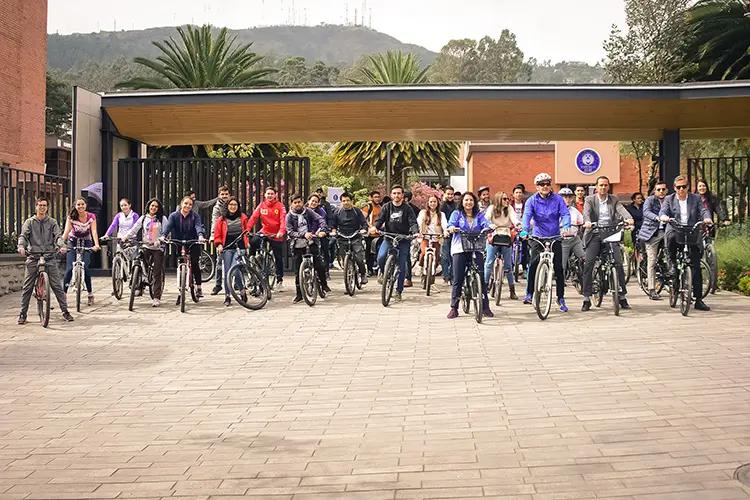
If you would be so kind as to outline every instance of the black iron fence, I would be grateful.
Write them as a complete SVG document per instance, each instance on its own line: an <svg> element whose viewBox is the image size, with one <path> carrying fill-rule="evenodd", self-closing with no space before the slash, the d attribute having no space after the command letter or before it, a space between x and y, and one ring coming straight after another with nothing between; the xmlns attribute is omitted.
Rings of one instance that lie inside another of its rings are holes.
<svg viewBox="0 0 750 500"><path fill-rule="evenodd" d="M698 180L704 180L718 200L726 208L729 218L734 222L744 222L748 216L748 205L750 201L750 157L719 157L717 158L688 158L687 163L687 174L691 190L695 190Z"/></svg>
<svg viewBox="0 0 750 500"><path fill-rule="evenodd" d="M171 159L163 160L141 159L122 159L118 161L117 184L118 198L128 197L138 214L144 209L145 202L152 198L160 198L167 212L175 211L182 197L189 191L195 191L197 201L216 198L220 186L227 185L245 211L250 212L263 200L265 187L273 186L278 190L279 198L287 207L294 193L307 197L310 192L310 158L285 157L281 158L210 159ZM211 209L205 209L200 214L208 230L211 222Z"/></svg>
<svg viewBox="0 0 750 500"><path fill-rule="evenodd" d="M49 215L57 220L63 228L65 219L72 206L69 177L65 177L48 175L4 166L0 166L0 213L2 217L0 221L0 233L3 237L3 243L8 244L7 240L16 239L24 221L35 213L36 201L37 197L46 197L49 202Z"/></svg>

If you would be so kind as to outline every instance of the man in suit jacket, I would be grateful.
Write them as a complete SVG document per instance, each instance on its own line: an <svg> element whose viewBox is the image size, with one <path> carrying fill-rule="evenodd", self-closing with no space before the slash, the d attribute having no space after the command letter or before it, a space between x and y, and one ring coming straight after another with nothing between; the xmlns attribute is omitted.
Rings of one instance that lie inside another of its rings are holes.
<svg viewBox="0 0 750 500"><path fill-rule="evenodd" d="M593 271L596 258L600 256L603 247L601 233L595 233L591 231L592 222L602 226L615 226L620 218L633 225L632 216L616 197L609 194L610 181L606 176L599 176L596 182L596 194L586 198L584 206L584 222L586 229L584 236L584 245L586 249L586 259L584 267L584 299L582 307L583 312L590 310L591 306L591 297L593 285ZM625 277L623 265L623 254L615 247L613 254L620 287L620 308L625 309L631 309L626 297L627 291L625 284Z"/></svg>
<svg viewBox="0 0 750 500"><path fill-rule="evenodd" d="M662 205L667 193L667 184L663 181L658 181L655 186L654 194L648 197L643 206L643 223L638 234L638 241L645 243L647 259L647 285L649 298L652 300L663 300L655 291L655 274L658 252L659 248L663 241L665 224L659 220L659 216Z"/></svg>
<svg viewBox="0 0 750 500"><path fill-rule="evenodd" d="M685 226L693 226L702 220L706 224L712 224L712 215L702 202L700 195L688 193L688 184L686 176L680 175L675 178L674 183L675 192L665 198L660 211L660 220L667 223L670 219L675 219L678 224ZM702 300L702 281L701 262L702 252L699 245L690 245L690 263L692 270L692 286L695 299L695 309L703 311L711 310ZM665 239L670 258L673 264L673 274L674 278L673 287L677 286L676 278L677 274L676 255L678 246L674 227L670 224L666 226Z"/></svg>

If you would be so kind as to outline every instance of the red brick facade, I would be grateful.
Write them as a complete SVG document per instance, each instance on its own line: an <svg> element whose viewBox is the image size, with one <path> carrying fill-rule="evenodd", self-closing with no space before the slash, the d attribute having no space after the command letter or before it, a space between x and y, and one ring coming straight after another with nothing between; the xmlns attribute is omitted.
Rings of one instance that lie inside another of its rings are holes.
<svg viewBox="0 0 750 500"><path fill-rule="evenodd" d="M23 169L44 172L45 146L46 55L47 47L47 0L0 0L0 85L0 163Z"/></svg>

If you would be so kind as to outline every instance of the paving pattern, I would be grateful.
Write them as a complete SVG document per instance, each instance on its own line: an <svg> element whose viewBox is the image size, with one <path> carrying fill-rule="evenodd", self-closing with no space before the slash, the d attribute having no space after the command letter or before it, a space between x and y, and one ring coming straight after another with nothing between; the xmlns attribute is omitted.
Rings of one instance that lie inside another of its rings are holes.
<svg viewBox="0 0 750 500"><path fill-rule="evenodd" d="M683 317L664 303L652 303L633 291L633 310L615 318L608 307L582 314L577 295L567 316L555 311L547 322L540 322L529 307L507 301L481 326L465 315L447 321L449 291L427 298L417 289L406 290L404 303L382 308L374 282L353 299L345 296L338 274L332 297L312 307L291 304L292 292L281 293L260 313L221 305L222 297L208 297L181 315L172 302L154 310L143 298L134 313L108 295L108 281L97 278L97 304L76 315L74 324L62 324L57 310L47 331L34 322L17 327L18 294L0 298L0 499L240 499L363 499L492 498L510 500L592 499L748 499L750 491L732 477L736 467L750 461L750 300L723 292L709 298L714 311ZM170 279L165 299L174 297L174 279Z"/></svg>

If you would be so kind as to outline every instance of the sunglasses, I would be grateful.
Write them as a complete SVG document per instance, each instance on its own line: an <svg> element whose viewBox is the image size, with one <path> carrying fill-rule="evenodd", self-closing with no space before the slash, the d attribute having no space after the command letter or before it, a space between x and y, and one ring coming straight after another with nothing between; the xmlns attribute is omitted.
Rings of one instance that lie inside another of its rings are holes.
<svg viewBox="0 0 750 500"><path fill-rule="evenodd" d="M668 189L666 188L656 188L656 191L665 191Z"/></svg>
<svg viewBox="0 0 750 500"><path fill-rule="evenodd" d="M505 197L501 198L501 201L509 201L509 198Z"/></svg>
<svg viewBox="0 0 750 500"><path fill-rule="evenodd" d="M546 181L536 184L541 187L547 187L551 186L551 182L547 181Z"/></svg>
<svg viewBox="0 0 750 500"><path fill-rule="evenodd" d="M675 185L675 189L679 189L679 190L683 189L687 189L688 186L686 185Z"/></svg>

